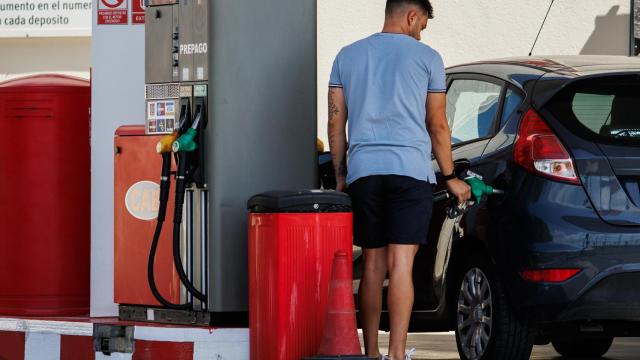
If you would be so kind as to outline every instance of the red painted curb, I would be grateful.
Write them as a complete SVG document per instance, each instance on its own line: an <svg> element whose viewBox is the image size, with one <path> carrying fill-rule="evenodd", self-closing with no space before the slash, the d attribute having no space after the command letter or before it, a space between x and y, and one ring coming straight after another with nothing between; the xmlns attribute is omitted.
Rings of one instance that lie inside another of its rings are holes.
<svg viewBox="0 0 640 360"><path fill-rule="evenodd" d="M24 360L25 346L25 333L21 332L10 332L0 331L0 360Z"/></svg>
<svg viewBox="0 0 640 360"><path fill-rule="evenodd" d="M95 353L93 350L93 341L92 337L82 336L61 335L60 352L60 360L95 360Z"/></svg>
<svg viewBox="0 0 640 360"><path fill-rule="evenodd" d="M132 360L193 360L194 347L192 342L181 343L137 340L135 342L135 351Z"/></svg>

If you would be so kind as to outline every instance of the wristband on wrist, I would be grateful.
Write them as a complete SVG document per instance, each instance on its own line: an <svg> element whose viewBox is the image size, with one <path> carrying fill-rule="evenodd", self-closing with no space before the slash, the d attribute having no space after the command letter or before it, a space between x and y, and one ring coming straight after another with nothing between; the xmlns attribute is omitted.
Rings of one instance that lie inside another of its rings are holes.
<svg viewBox="0 0 640 360"><path fill-rule="evenodd" d="M443 179L446 181L452 180L457 178L456 177L455 172L454 172L448 175L443 175Z"/></svg>

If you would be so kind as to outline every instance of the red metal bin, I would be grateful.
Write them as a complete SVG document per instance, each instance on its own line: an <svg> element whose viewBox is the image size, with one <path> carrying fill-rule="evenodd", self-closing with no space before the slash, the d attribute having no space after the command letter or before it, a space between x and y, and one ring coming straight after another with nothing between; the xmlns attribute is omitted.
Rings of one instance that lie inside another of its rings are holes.
<svg viewBox="0 0 640 360"><path fill-rule="evenodd" d="M75 316L89 314L90 271L90 84L87 80L55 74L41 74L7 81L0 84L0 132L3 136L0 169L2 176L0 191L0 314L15 316Z"/></svg>
<svg viewBox="0 0 640 360"><path fill-rule="evenodd" d="M249 252L250 344L251 360L295 360L315 354L322 339L332 262L335 251L345 251L352 260L352 219L350 198L345 194L332 191L311 190L302 192L278 191L256 195L249 202Z"/></svg>

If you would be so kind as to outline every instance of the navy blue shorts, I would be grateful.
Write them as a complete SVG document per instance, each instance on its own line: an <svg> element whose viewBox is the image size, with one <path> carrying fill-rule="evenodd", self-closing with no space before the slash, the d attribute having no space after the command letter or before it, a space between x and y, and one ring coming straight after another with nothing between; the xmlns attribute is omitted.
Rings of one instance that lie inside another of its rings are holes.
<svg viewBox="0 0 640 360"><path fill-rule="evenodd" d="M347 191L352 199L354 223L354 244L363 248L379 248L392 244L426 244L429 225L432 213L433 201L433 187L430 183L405 176L391 175L376 175L358 179L350 185Z"/></svg>

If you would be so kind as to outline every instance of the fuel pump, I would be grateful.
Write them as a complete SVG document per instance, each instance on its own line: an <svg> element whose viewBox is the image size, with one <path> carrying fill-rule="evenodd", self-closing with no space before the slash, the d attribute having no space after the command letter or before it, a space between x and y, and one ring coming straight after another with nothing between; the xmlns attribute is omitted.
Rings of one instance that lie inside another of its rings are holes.
<svg viewBox="0 0 640 360"><path fill-rule="evenodd" d="M206 158L204 150L207 120L207 87L206 56L203 52L207 46L208 32L207 13L208 1L179 2L174 0L150 0L147 9L146 37L147 41L146 90L147 114L146 125L147 134L168 134L157 145L157 151L162 157L162 167L159 209L156 228L148 259L148 276L149 286L155 298L166 308L174 310L203 310L207 308L206 289L207 285L206 258L208 231L205 220L208 215L207 188L205 173ZM172 153L177 164L172 235L173 264L183 287L183 304L175 304L164 299L157 289L154 274L154 263L159 239L165 218L170 186L170 170ZM191 46L197 39L200 47Z"/></svg>
<svg viewBox="0 0 640 360"><path fill-rule="evenodd" d="M180 109L180 118L177 125L178 130L169 135L164 136L156 145L156 151L162 156L162 164L160 180L159 207L156 227L149 254L147 275L150 288L155 298L166 308L177 310L191 310L193 306L191 298L184 304L174 304L164 298L157 289L154 271L155 258L159 240L165 218L171 183L171 155L176 152L176 159L178 166L176 178L175 210L173 220L173 235L172 239L173 261L181 282L190 294L196 294L197 298L204 300L204 295L194 288L191 279L191 275L185 274L180 254L181 230L183 206L190 167L188 153L195 151L198 147L194 140L193 132L197 131L191 123L191 109L189 96L184 96L185 92L181 90ZM183 144L182 151L178 152L179 147L179 141Z"/></svg>
<svg viewBox="0 0 640 360"><path fill-rule="evenodd" d="M182 283L190 294L199 300L201 310L206 309L206 296L204 292L197 289L193 284L193 268L191 264L193 260L193 226L194 222L193 213L194 191L206 192L205 185L205 181L201 167L205 165L204 154L198 140L203 144L204 140L204 129L207 121L203 119L204 111L204 104L200 103L196 106L194 121L187 127L189 121L183 125L188 129L172 144L172 151L178 155L178 169L176 179L176 186L173 237L173 250L176 269ZM175 255L180 253L180 247L181 229L185 196L187 197L187 230L188 256L191 260L188 267L191 273L187 274L184 270L181 257ZM206 244L206 232L200 231L201 250L204 254L204 244ZM202 213L207 202L200 201L200 212ZM199 179L195 179L195 174L200 174ZM201 286L206 282L201 279ZM204 267L206 261L200 264ZM205 256L200 258L206 260ZM192 188L190 184L195 184Z"/></svg>
<svg viewBox="0 0 640 360"><path fill-rule="evenodd" d="M162 167L158 219L150 251L148 265L148 279L151 290L155 298L166 308L177 310L194 310L192 296L199 301L198 311L206 309L206 290L198 290L193 283L193 268L192 264L193 256L193 194L196 190L206 194L206 188L203 167L205 163L204 153L201 149L204 144L204 129L206 125L206 103L201 95L197 101L193 121L190 115L190 98L183 95L191 93L183 88L181 92L180 120L178 125L179 131L163 137L157 145L156 150L162 157ZM174 265L181 282L188 292L188 302L181 304L174 304L163 298L156 287L154 273L154 263L158 242L166 214L167 203L169 198L171 158L172 151L176 156L178 167L176 175L175 206L173 221L173 253ZM183 211L186 196L187 200L187 247L187 271L185 271L181 256L181 243ZM206 231L200 231L201 243L201 249L206 249ZM201 271L201 277L200 286L204 289L206 282L206 271ZM200 205L206 205L206 196L201 196ZM201 264L206 264L206 257L201 256ZM202 255L207 252L201 250Z"/></svg>
<svg viewBox="0 0 640 360"><path fill-rule="evenodd" d="M316 2L312 0L277 0L266 2L247 0L221 1L197 0L147 0L145 31L145 129L148 136L164 135L157 147L160 156L149 160L163 163L160 185L160 205L154 236L145 262L150 291L163 308L141 302L120 304L120 316L122 320L153 321L207 325L220 323L246 325L248 321L248 250L246 202L252 195L274 189L311 189L317 187L316 120L316 31L308 25L316 21ZM171 231L174 269L167 270L164 252L157 250L166 217L171 181L175 181L175 204ZM162 260L163 273L176 273L181 283L179 302L174 289L170 302L162 298L154 273L154 256ZM170 172L173 158L178 166L174 177Z"/></svg>

